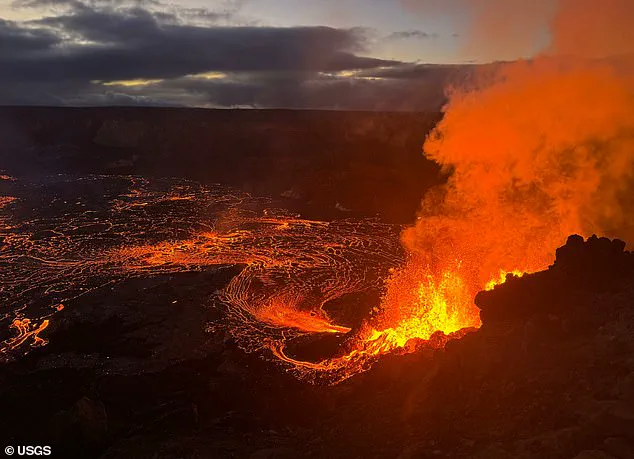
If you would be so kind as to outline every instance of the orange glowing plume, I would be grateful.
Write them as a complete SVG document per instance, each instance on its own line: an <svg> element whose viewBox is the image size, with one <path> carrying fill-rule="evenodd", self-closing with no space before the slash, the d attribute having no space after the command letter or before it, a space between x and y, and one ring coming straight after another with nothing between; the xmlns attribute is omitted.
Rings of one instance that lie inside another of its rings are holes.
<svg viewBox="0 0 634 459"><path fill-rule="evenodd" d="M424 147L427 157L438 162L450 175L448 184L426 195L417 224L403 232L402 239L410 261L389 279L380 317L374 320L377 328L366 340L374 340L377 334L386 336L384 350L404 346L410 338L428 339L437 329L446 333L480 324L472 299L478 291L491 288L505 280L507 273L519 274L546 268L553 259L556 248L564 243L569 233L590 234L594 232L623 237L632 226L630 179L634 170L634 86L631 71L631 53L614 60L595 60L609 52L634 52L631 29L622 18L632 17L633 4L626 0L608 0L596 16L570 0L562 0L552 26L553 40L547 51L556 54L488 68L467 85L451 89L443 120L429 136ZM480 22L473 26L483 44L487 34L498 30L485 27L500 18L489 0L472 2ZM594 42L579 50L574 35L581 24L600 35L581 34ZM521 12L524 2L509 1L510 12ZM430 6L427 0L409 0L410 6Z"/></svg>

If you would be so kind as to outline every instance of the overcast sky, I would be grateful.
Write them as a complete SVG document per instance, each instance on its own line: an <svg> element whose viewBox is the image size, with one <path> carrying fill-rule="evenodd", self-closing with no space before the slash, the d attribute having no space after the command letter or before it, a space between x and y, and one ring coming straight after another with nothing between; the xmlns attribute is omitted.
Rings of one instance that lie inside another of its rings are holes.
<svg viewBox="0 0 634 459"><path fill-rule="evenodd" d="M468 26L472 12L464 6L466 0L199 0L0 0L0 104L86 105L127 104L177 105L215 107L270 107L378 109L435 109L442 103L444 82L461 76L465 68L455 65L530 56L533 48L492 55L468 48Z"/></svg>

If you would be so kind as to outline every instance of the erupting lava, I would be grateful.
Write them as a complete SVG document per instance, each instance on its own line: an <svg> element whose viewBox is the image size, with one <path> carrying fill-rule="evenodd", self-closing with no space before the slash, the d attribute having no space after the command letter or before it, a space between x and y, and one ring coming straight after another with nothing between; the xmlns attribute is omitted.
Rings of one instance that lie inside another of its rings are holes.
<svg viewBox="0 0 634 459"><path fill-rule="evenodd" d="M255 312L257 319L265 323L275 326L291 328L311 333L347 333L351 331L351 328L334 324L331 321L321 310L317 311L303 311L297 308L298 301L289 301L285 299L275 298Z"/></svg>
<svg viewBox="0 0 634 459"><path fill-rule="evenodd" d="M564 243L569 233L589 235L595 232L631 240L631 178L634 171L634 65L634 34L624 18L634 15L634 5L628 0L609 0L596 15L592 3L561 0L551 25L552 41L544 54L535 59L491 66L475 75L471 84L452 89L443 119L428 138L423 149L428 157L440 163L450 175L447 184L426 195L417 225L404 231L402 239L408 255L408 263L389 278L380 316L373 320L374 327L365 339L365 348L383 352L404 346L412 339L429 339L437 330L447 334L480 324L472 299L479 290L490 289L505 281L508 272L516 276L546 268L552 262L556 248ZM491 25L505 23L487 1L474 1L480 23L473 25L477 41L485 42ZM507 5L515 18L524 17L525 3L510 1ZM424 1L410 0L409 4L430 6ZM488 37L499 43L503 37Z"/></svg>
<svg viewBox="0 0 634 459"><path fill-rule="evenodd" d="M38 335L46 330L55 315L76 298L131 277L150 276L206 269L231 263L245 266L217 295L227 308L222 323L209 325L229 332L241 348L251 352L270 350L274 356L290 364L289 369L302 378L335 382L362 371L379 355L406 348L409 341L418 342L478 325L478 315L471 301L478 288L470 288L460 263L453 264L439 277L412 260L407 266L421 266L415 277L393 267L403 265L403 254L398 237L400 228L371 220L309 221L270 209L269 202L218 187L209 189L187 182L152 183L136 177L87 177L84 185L112 191L98 202L59 200L51 188L36 186L32 200L40 203L44 196L61 209L52 213L56 217L21 220L21 213L33 207L19 180L11 183L24 198L15 200L2 212L4 245L0 253L5 281L0 292L9 308L1 319L8 324L9 336L0 345L0 355L5 357L46 342ZM360 328L338 323L328 315L328 304L356 292L378 291L386 288L384 304ZM346 338L339 355L321 362L306 362L288 355L287 348L298 337L333 333ZM200 214L216 216L209 221Z"/></svg>
<svg viewBox="0 0 634 459"><path fill-rule="evenodd" d="M440 163L450 175L447 184L426 194L417 225L403 231L402 240L408 255L407 263L389 277L380 311L357 336L351 351L340 358L305 366L312 369L330 369L348 365L362 355L375 355L407 347L408 343L432 338L438 331L446 335L479 325L479 315L472 302L477 292L505 282L507 274L518 276L546 268L553 260L555 251L571 233L589 235L595 232L632 240L631 179L634 169L634 76L634 32L624 19L633 17L634 5L628 0L608 0L597 15L591 3L561 0L551 25L552 41L545 53L530 61L497 64L477 73L470 84L452 89L443 119L428 138L423 149L428 157ZM473 31L480 44L492 39L499 44L502 37L488 37L490 24L504 24L488 1L474 1L472 6L480 10ZM516 18L524 18L525 3L512 1L503 9ZM277 348L276 355L296 365L300 365ZM427 1L410 0L408 4L429 6ZM522 29L531 39L541 33Z"/></svg>
<svg viewBox="0 0 634 459"><path fill-rule="evenodd" d="M461 272L461 267L458 262L453 270L447 270L434 275L427 266L411 261L412 266L421 267L420 271L413 273L411 268L397 273L388 280L381 325L385 327L378 331L374 330L369 340L374 341L382 337L381 351L386 351L399 347L404 347L411 338L427 340L438 331L448 335L466 328L479 326L479 315L473 303L473 294Z"/></svg>

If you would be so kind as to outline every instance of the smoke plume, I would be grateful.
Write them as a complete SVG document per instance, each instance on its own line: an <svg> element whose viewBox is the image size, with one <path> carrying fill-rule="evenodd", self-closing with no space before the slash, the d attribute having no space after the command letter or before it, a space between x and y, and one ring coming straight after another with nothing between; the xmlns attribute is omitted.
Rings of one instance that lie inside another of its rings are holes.
<svg viewBox="0 0 634 459"><path fill-rule="evenodd" d="M403 232L403 241L410 254L410 263L390 280L384 304L383 324L391 326L414 317L427 318L430 311L421 308L417 292L434 279L437 286L448 272L458 273L471 297L502 272L542 270L552 262L555 250L573 233L589 236L593 233L634 241L632 190L634 163L634 84L633 74L634 30L630 24L634 14L634 2L627 0L571 0L527 2L522 1L408 0L406 6L430 14L440 14L439 8L467 9L470 50L475 45L482 56L512 50L521 54L545 36L549 39L530 59L485 66L467 85L449 88L449 101L444 110L444 117L425 142L424 153L451 174L447 184L425 196L417 225ZM445 323L459 317L463 326L474 325L473 304L456 305L446 300ZM436 329L444 330L441 322Z"/></svg>

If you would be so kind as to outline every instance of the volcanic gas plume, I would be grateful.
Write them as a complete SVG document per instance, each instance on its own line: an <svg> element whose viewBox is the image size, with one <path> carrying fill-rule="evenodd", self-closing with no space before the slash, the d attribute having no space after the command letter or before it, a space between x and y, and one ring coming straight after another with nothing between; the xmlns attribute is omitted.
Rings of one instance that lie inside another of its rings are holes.
<svg viewBox="0 0 634 459"><path fill-rule="evenodd" d="M598 233L630 239L633 227L629 193L634 160L634 81L632 77L634 34L627 18L634 18L634 4L627 0L603 1L598 11L594 2L562 0L551 22L551 43L534 59L488 66L467 83L450 89L443 119L423 145L426 156L438 162L450 176L447 184L425 196L417 225L404 231L401 238L409 254L409 263L390 278L378 323L379 333L398 347L412 338L428 338L436 329L449 333L480 322L472 301L476 292L504 279L505 273L530 272L546 268L568 235ZM509 15L502 17L499 9L491 8L492 1L470 2L476 21L472 28L475 43L499 45L506 27L493 27L521 17L525 2L508 2ZM514 33L523 35L520 46L539 36L538 30L527 30L526 23ZM408 6L429 6L427 1L410 1Z"/></svg>

